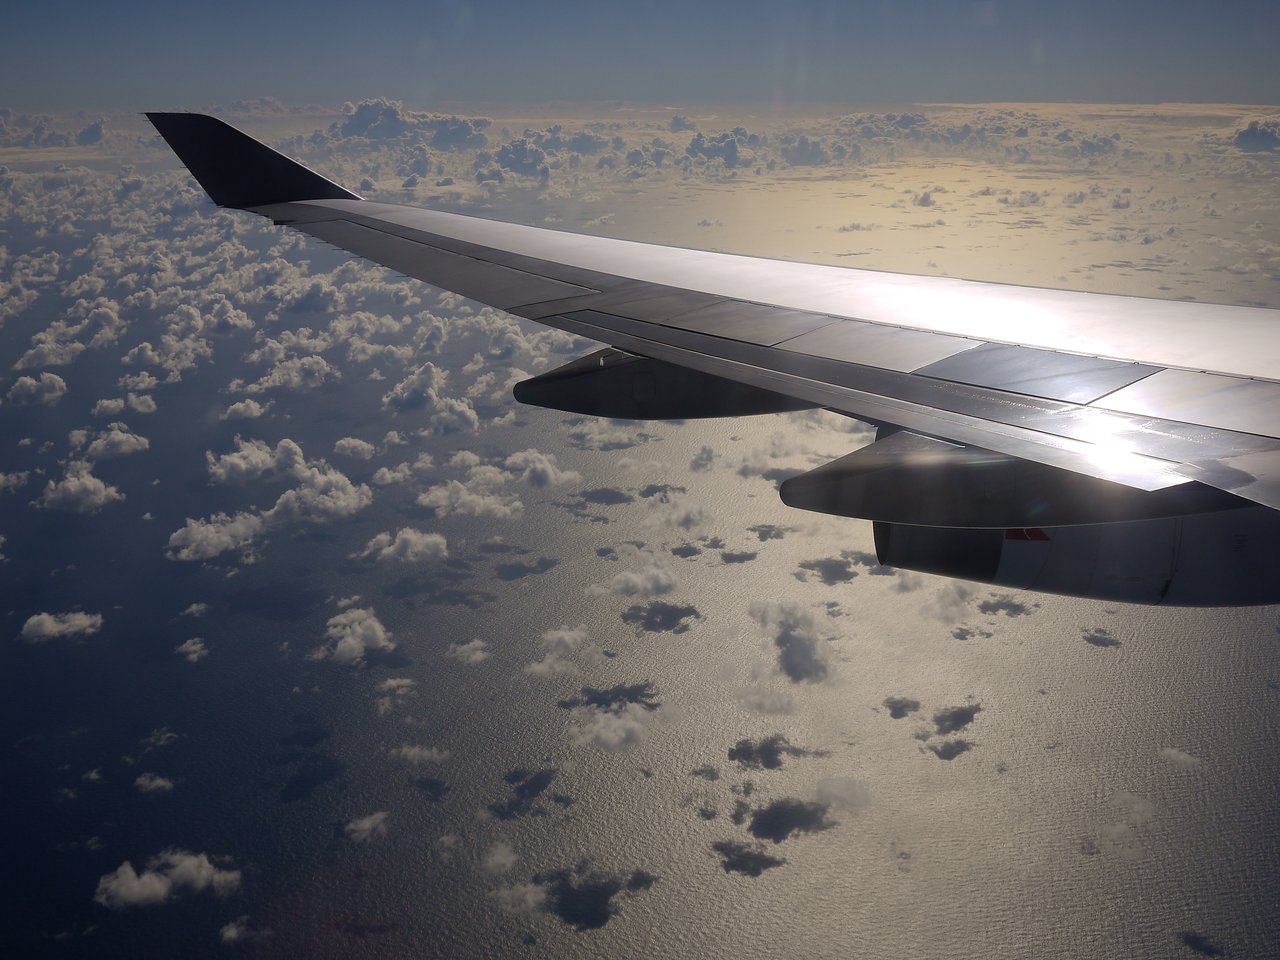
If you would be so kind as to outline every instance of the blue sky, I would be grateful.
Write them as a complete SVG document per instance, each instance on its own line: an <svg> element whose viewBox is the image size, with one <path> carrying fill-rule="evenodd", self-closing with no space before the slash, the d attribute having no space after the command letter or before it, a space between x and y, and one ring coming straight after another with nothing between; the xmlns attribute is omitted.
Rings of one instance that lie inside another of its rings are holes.
<svg viewBox="0 0 1280 960"><path fill-rule="evenodd" d="M288 7L233 1L213 6L144 2L118 6L92 3L30 4L6 12L7 49L0 63L0 101L21 109L58 110L198 106L269 94L290 102L332 103L382 94L415 103L604 100L681 103L714 101L875 103L941 100L1225 101L1274 104L1280 96L1273 56L1280 18L1275 3L1131 2L917 2L682 3L659 0L621 5L575 2L548 5L509 1L414 3L383 0L357 5L322 0Z"/></svg>

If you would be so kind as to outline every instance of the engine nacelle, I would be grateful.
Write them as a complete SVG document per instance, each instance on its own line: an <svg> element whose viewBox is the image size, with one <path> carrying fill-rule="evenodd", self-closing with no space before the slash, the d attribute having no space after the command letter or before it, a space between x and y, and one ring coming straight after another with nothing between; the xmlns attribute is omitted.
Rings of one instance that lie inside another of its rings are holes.
<svg viewBox="0 0 1280 960"><path fill-rule="evenodd" d="M817 405L741 383L607 347L554 370L516 384L514 398L521 403L587 415L621 419L667 420L741 416L811 409Z"/></svg>
<svg viewBox="0 0 1280 960"><path fill-rule="evenodd" d="M1111 601L1198 607L1280 604L1280 580L1275 575L1275 557L1280 538L1280 512L1259 506L1172 518L1049 528L973 529L930 527L878 521L873 524L877 558L884 565L996 585Z"/></svg>

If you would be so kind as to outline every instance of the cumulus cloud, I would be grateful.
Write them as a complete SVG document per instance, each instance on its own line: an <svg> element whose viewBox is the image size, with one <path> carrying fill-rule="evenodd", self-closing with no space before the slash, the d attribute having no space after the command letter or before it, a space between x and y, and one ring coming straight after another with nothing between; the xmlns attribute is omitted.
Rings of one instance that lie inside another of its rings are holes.
<svg viewBox="0 0 1280 960"><path fill-rule="evenodd" d="M659 714L642 703L625 703L611 707L589 706L575 710L578 722L570 731L571 738L579 745L589 745L606 752L621 752L646 742L655 726L659 723Z"/></svg>
<svg viewBox="0 0 1280 960"><path fill-rule="evenodd" d="M447 539L438 533L428 533L405 527L398 530L393 534L385 531L372 538L362 550L351 556L355 558L373 557L376 561L396 561L405 563L444 559L448 556Z"/></svg>
<svg viewBox="0 0 1280 960"><path fill-rule="evenodd" d="M327 642L312 652L312 659L331 659L338 663L354 665L363 665L366 653L389 651L395 648L391 634L377 618L372 608L358 608L352 607L329 619L326 626Z"/></svg>
<svg viewBox="0 0 1280 960"><path fill-rule="evenodd" d="M612 595L628 597L650 597L669 593L674 589L676 582L674 575L667 568L654 564L645 567L638 571L625 571L616 575L604 584L589 586L586 591L590 595Z"/></svg>
<svg viewBox="0 0 1280 960"><path fill-rule="evenodd" d="M345 825L344 830L349 838L357 842L366 842L386 836L388 831L386 823L389 816L389 811L378 811L367 816L350 821Z"/></svg>
<svg viewBox="0 0 1280 960"><path fill-rule="evenodd" d="M134 786L140 792L146 794L167 793L172 791L175 786L174 780L149 772L144 772L135 779Z"/></svg>
<svg viewBox="0 0 1280 960"><path fill-rule="evenodd" d="M71 460L66 464L64 478L58 481L48 480L42 496L36 502L39 507L79 513L93 513L105 506L125 499L125 495L116 487L93 475L91 462L82 460Z"/></svg>
<svg viewBox="0 0 1280 960"><path fill-rule="evenodd" d="M249 546L265 527L264 519L260 515L244 512L233 514L217 513L204 520L187 518L184 527L172 533L167 543L166 554L170 559L192 561L209 559L228 551L243 549Z"/></svg>
<svg viewBox="0 0 1280 960"><path fill-rule="evenodd" d="M226 896L240 888L241 871L219 867L208 854L175 849L168 849L148 860L143 873L138 873L129 861L125 861L114 871L99 878L94 899L100 904L114 910L163 904L184 891L196 893L210 891L220 896Z"/></svg>
<svg viewBox="0 0 1280 960"><path fill-rule="evenodd" d="M834 669L826 642L818 632L814 615L796 604L771 601L755 601L750 608L750 614L760 625L773 634L773 641L778 649L778 667L791 681L815 683L826 679Z"/></svg>
<svg viewBox="0 0 1280 960"><path fill-rule="evenodd" d="M581 480L581 475L575 471L560 469L554 455L543 453L532 447L523 451L509 455L503 463L505 469L515 474L522 480L537 489L568 483L575 483Z"/></svg>
<svg viewBox="0 0 1280 960"><path fill-rule="evenodd" d="M334 452L338 454L364 460L370 459L376 454L377 450L373 444L355 437L344 437L335 442Z"/></svg>
<svg viewBox="0 0 1280 960"><path fill-rule="evenodd" d="M247 420L256 419L264 415L273 405L273 400L263 404L251 397L231 404L220 416L219 420L230 421Z"/></svg>
<svg viewBox="0 0 1280 960"><path fill-rule="evenodd" d="M391 750L390 754L411 764L416 765L438 764L447 761L451 756L450 751L435 747L428 747L420 745L406 745Z"/></svg>
<svg viewBox="0 0 1280 960"><path fill-rule="evenodd" d="M485 874L496 875L510 871L518 861L518 857L511 845L504 841L497 841L488 848L482 857L480 863L480 868Z"/></svg>
<svg viewBox="0 0 1280 960"><path fill-rule="evenodd" d="M67 393L67 385L63 378L53 373L42 372L37 380L27 375L17 378L7 393L7 400L17 405L52 405Z"/></svg>
<svg viewBox="0 0 1280 960"><path fill-rule="evenodd" d="M28 618L21 630L21 637L29 643L38 643L61 637L90 636L100 631L104 617L100 614L89 614L81 612L67 612L65 613L39 613Z"/></svg>
<svg viewBox="0 0 1280 960"><path fill-rule="evenodd" d="M148 450L150 445L149 439L130 432L128 426L122 422L112 422L106 430L101 432L89 443L86 453L92 459L97 460L114 458Z"/></svg>
<svg viewBox="0 0 1280 960"><path fill-rule="evenodd" d="M476 638L464 643L451 643L448 649L449 656L466 664L473 665L480 663L489 658L491 654L484 640Z"/></svg>
<svg viewBox="0 0 1280 960"><path fill-rule="evenodd" d="M1201 764L1200 759L1180 749L1172 747L1165 747L1158 750L1158 755L1164 760L1181 769L1189 770L1198 768Z"/></svg>
<svg viewBox="0 0 1280 960"><path fill-rule="evenodd" d="M245 441L237 435L233 452L218 457L207 451L206 458L211 481L221 483L243 483L267 474L289 476L297 485L281 494L270 509L263 511L243 511L232 515L218 513L205 520L188 518L183 528L170 535L166 551L170 559L190 561L208 559L230 550L247 549L259 535L277 526L297 522L321 524L342 519L362 510L372 502L372 493L368 486L353 484L349 478L323 461L307 461L299 445L288 439L281 440L274 449L262 441Z"/></svg>
<svg viewBox="0 0 1280 960"><path fill-rule="evenodd" d="M579 672L578 666L570 658L586 645L588 634L584 626L572 630L564 628L545 631L541 636L539 643L544 655L539 660L525 666L525 672L536 675L552 675L575 674Z"/></svg>
<svg viewBox="0 0 1280 960"><path fill-rule="evenodd" d="M523 515L524 505L517 497L500 492L497 488L510 479L509 475L496 467L478 465L470 468L466 481L451 480L431 487L417 498L418 505L434 510L437 517L458 516L485 516L503 519L517 519Z"/></svg>
<svg viewBox="0 0 1280 960"><path fill-rule="evenodd" d="M192 637L175 648L175 654L184 657L189 663L197 663L208 655L208 649L203 639L198 637Z"/></svg>

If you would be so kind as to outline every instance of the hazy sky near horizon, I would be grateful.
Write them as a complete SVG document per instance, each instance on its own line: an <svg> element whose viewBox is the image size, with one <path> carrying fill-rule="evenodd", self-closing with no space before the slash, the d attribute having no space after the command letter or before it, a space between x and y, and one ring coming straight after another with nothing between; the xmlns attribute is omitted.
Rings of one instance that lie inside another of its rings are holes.
<svg viewBox="0 0 1280 960"><path fill-rule="evenodd" d="M73 2L16 6L6 12L7 46L0 67L3 104L25 110L88 110L193 107L267 94L293 103L336 102L383 94L415 103L582 100L896 103L915 101L1069 100L1123 102L1171 101L1272 103L1280 99L1273 57L1280 15L1275 4L1250 0L1217 5L1187 0L1138 0L1126 3L877 0L689 4L658 0L622 6L573 0L551 6L500 0L485 3L376 0L358 6L318 0L303 9L234 0L214 6L147 2L120 6Z"/></svg>

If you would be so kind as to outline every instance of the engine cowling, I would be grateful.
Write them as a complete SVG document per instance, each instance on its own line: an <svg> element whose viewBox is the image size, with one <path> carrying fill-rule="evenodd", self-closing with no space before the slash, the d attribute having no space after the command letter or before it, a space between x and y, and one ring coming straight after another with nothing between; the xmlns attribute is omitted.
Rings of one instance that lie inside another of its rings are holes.
<svg viewBox="0 0 1280 960"><path fill-rule="evenodd" d="M1280 540L1280 513L1261 506L1162 519L1046 528L975 529L930 527L878 521L873 524L877 558L884 565L996 585L1111 601L1197 607L1280 604L1280 581L1274 575L1276 550Z"/></svg>
<svg viewBox="0 0 1280 960"><path fill-rule="evenodd" d="M515 399L522 403L587 415L621 419L650 420L678 420L717 417L731 417L812 409L816 404L671 364L606 348L518 384L514 388Z"/></svg>

